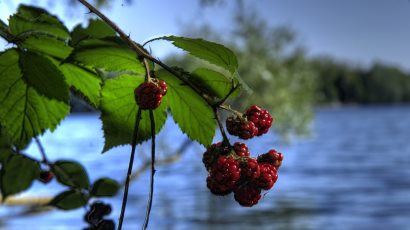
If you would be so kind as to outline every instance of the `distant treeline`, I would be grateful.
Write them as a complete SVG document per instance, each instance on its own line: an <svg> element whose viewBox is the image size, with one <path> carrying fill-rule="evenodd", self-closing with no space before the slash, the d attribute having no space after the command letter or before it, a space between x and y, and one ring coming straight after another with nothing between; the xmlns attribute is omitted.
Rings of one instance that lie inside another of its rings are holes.
<svg viewBox="0 0 410 230"><path fill-rule="evenodd" d="M318 103L333 103L337 102L344 103L357 103L361 104L380 103L395 103L410 102L410 74L397 67L379 63L373 64L370 68L356 67L336 61L330 58L321 58L312 60L312 66L317 72L318 82L317 80Z"/></svg>

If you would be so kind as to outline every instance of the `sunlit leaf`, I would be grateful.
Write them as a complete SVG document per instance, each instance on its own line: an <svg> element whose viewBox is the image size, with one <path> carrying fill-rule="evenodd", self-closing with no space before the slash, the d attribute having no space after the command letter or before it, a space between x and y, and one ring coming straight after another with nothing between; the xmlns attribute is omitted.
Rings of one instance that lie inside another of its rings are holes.
<svg viewBox="0 0 410 230"><path fill-rule="evenodd" d="M69 112L69 107L66 103L47 98L38 93L35 88L27 84L19 65L19 55L16 49L10 49L0 54L0 124L5 127L14 144L21 143L25 143L33 137L43 133L46 129L54 130L59 123ZM49 83L45 83L47 86Z"/></svg>
<svg viewBox="0 0 410 230"><path fill-rule="evenodd" d="M23 78L27 84L35 89L39 93L51 99L56 99L60 101L69 102L69 95L68 86L65 81L64 77L57 67L47 58L32 52L20 52L20 65L23 74Z"/></svg>
<svg viewBox="0 0 410 230"><path fill-rule="evenodd" d="M138 106L136 104L134 97L134 89L145 80L143 77L125 75L120 77L106 81L102 89L101 110L102 110L101 119L103 123L103 127L105 139L105 144L103 152L107 151L111 148L120 145L131 144ZM140 142L147 139L151 136L150 120L148 111L143 111L139 127L138 140ZM160 107L154 110L155 130L157 134L160 131L166 120L167 115L165 103L161 103Z"/></svg>
<svg viewBox="0 0 410 230"><path fill-rule="evenodd" d="M229 78L224 75L223 74L213 70L204 68L199 68L192 72L190 79L192 81L197 85L203 90L207 92L207 94L221 98L223 98L229 93L232 88L238 84L238 79Z"/></svg>
<svg viewBox="0 0 410 230"><path fill-rule="evenodd" d="M73 30L71 34L71 44L74 46L78 44L81 40L93 38L101 38L111 36L115 36L116 32L104 22L98 19L90 19L89 22L88 26L85 28L82 27L81 24L77 25Z"/></svg>
<svg viewBox="0 0 410 230"><path fill-rule="evenodd" d="M17 14L11 16L9 20L9 26L11 34L18 36L22 36L23 33L36 33L40 32L46 34L64 39L69 39L69 34L67 29L62 22L57 19L56 17L51 15L46 11L42 9L30 6L24 5L20 5Z"/></svg>
<svg viewBox="0 0 410 230"><path fill-rule="evenodd" d="M124 71L131 72L137 74L141 74L145 73L142 64L138 60L137 55L117 37L109 37L101 39L95 39L83 40L75 49L67 60L73 62L78 62L82 63L87 66L95 68L99 68L103 69L107 71L117 71L119 72Z"/></svg>
<svg viewBox="0 0 410 230"><path fill-rule="evenodd" d="M166 97L166 101L171 111L172 117L184 133L185 133L192 139L206 146L210 145L215 134L216 124L214 115L212 109L203 98L202 98L188 86L171 74L164 70L157 71L157 76L168 84L168 91Z"/></svg>
<svg viewBox="0 0 410 230"><path fill-rule="evenodd" d="M100 77L94 72L84 67L77 65L66 63L60 65L57 61L53 60L54 64L57 66L64 76L68 85L77 92L81 94L93 107L98 107L100 98L100 94L102 81Z"/></svg>
<svg viewBox="0 0 410 230"><path fill-rule="evenodd" d="M160 38L165 40L172 41L173 45L182 49L188 52L192 55L199 58L209 62L210 63L221 67L227 70L233 74L237 70L238 66L238 62L235 54L231 50L224 46L220 44L208 41L201 39L196 39L183 37L169 36Z"/></svg>

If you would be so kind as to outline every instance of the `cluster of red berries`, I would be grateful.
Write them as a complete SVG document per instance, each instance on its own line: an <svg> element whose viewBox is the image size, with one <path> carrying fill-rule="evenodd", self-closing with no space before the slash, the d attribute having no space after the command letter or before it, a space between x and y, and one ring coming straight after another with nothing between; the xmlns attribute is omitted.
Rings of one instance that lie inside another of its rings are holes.
<svg viewBox="0 0 410 230"><path fill-rule="evenodd" d="M207 178L207 186L212 193L216 195L227 195L233 192L235 199L240 205L250 207L258 203L261 198L261 194L262 190L268 190L272 188L278 177L277 172L283 160L283 155L275 150L271 150L261 155L256 159L250 156L248 148L244 143L236 142L232 147L226 146L221 142L209 146L203 156L203 162L209 174Z"/></svg>
<svg viewBox="0 0 410 230"><path fill-rule="evenodd" d="M141 109L146 110L152 110L158 108L162 100L162 97L166 95L168 88L166 82L162 80L159 80L155 78L151 78L150 82L145 82L139 85L134 91L135 99L137 104Z"/></svg>
<svg viewBox="0 0 410 230"><path fill-rule="evenodd" d="M91 206L90 210L85 214L84 219L89 225L90 226L84 229L87 230L113 230L115 229L115 225L114 221L108 219L104 219L104 216L108 215L111 213L112 209L110 205L102 202L94 202Z"/></svg>
<svg viewBox="0 0 410 230"><path fill-rule="evenodd" d="M267 133L272 124L273 120L268 111L257 106L253 105L253 106L249 107L243 115L236 115L228 117L226 121L226 125L228 132L232 135L237 136L242 139L249 139L255 136L260 136Z"/></svg>

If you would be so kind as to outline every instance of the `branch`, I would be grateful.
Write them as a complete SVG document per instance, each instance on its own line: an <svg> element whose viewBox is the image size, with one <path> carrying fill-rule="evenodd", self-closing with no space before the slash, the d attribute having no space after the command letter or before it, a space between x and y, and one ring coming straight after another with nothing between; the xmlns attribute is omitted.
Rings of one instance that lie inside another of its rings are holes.
<svg viewBox="0 0 410 230"><path fill-rule="evenodd" d="M136 117L132 141L132 148L129 163L129 165L127 173L125 185L123 198L121 210L120 217L119 216L118 230L121 230L125 212L126 205L127 203L128 191L131 177L132 173L132 169L134 160L135 153L137 142L139 128L139 124L141 119L141 110L139 107Z"/></svg>
<svg viewBox="0 0 410 230"><path fill-rule="evenodd" d="M152 206L153 195L154 189L154 184L155 166L155 122L153 112L152 110L149 110L151 127L151 137L152 141L151 152L151 170L150 185L150 189L148 203L147 208L143 229L147 229L149 221L150 214Z"/></svg>

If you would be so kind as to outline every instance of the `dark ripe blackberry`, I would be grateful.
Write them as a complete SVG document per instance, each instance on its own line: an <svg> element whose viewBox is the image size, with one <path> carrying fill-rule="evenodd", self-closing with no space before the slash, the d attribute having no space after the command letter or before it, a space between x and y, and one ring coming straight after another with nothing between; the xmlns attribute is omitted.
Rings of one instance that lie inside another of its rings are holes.
<svg viewBox="0 0 410 230"><path fill-rule="evenodd" d="M250 153L248 147L247 148L246 144L238 142L235 142L233 147L236 154L237 155L240 157L245 157L250 156Z"/></svg>
<svg viewBox="0 0 410 230"><path fill-rule="evenodd" d="M281 166L283 159L284 158L282 153L275 151L277 150L271 149L273 150L269 150L267 153L261 154L263 155L258 156L257 161L260 163L268 163L272 165L277 169Z"/></svg>
<svg viewBox="0 0 410 230"><path fill-rule="evenodd" d="M268 163L260 163L259 165L260 171L260 175L258 179L257 180L257 184L259 188L266 190L268 190L272 188L278 177L277 173L277 169L272 165Z"/></svg>

